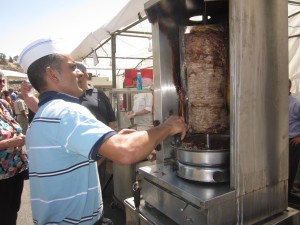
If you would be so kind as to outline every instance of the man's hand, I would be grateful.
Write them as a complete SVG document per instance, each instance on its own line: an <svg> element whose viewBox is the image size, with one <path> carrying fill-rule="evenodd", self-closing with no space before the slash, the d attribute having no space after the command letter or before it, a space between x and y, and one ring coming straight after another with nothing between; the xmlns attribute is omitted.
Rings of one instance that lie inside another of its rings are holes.
<svg viewBox="0 0 300 225"><path fill-rule="evenodd" d="M129 111L128 113L127 111L127 115L128 119L132 119L135 115L133 111Z"/></svg>
<svg viewBox="0 0 300 225"><path fill-rule="evenodd" d="M21 82L21 93L23 97L24 98L28 97L28 93L29 93L32 87L26 80L23 80L22 84Z"/></svg>
<svg viewBox="0 0 300 225"><path fill-rule="evenodd" d="M169 126L171 129L171 135L180 134L181 134L181 140L185 137L187 129L187 126L185 122L183 117L175 116L170 116L164 123L164 125Z"/></svg>
<svg viewBox="0 0 300 225"><path fill-rule="evenodd" d="M295 145L300 144L300 136L296 136L298 137L294 137L290 142L290 143Z"/></svg>

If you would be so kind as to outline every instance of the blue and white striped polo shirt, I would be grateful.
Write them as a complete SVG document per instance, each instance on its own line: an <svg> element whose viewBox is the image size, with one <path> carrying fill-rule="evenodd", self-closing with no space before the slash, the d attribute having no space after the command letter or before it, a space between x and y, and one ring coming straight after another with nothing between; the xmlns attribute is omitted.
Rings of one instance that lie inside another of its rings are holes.
<svg viewBox="0 0 300 225"><path fill-rule="evenodd" d="M103 203L96 163L95 161L100 157L96 151L103 142L116 133L116 132L99 121L92 115L88 109L78 104L78 99L65 94L54 92L48 92L40 95L40 99L39 109L34 118L27 132L26 143L26 148L28 152L29 160L30 184L32 209L34 224L83 224L81 225L93 224L103 215Z"/></svg>

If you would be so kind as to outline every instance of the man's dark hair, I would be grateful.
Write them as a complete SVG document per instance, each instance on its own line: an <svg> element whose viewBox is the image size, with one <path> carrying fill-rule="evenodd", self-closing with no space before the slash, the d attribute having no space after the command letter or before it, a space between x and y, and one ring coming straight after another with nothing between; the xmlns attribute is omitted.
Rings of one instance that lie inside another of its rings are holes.
<svg viewBox="0 0 300 225"><path fill-rule="evenodd" d="M85 65L80 62L75 62L76 64L77 69L78 69L84 73L88 72L87 71L87 68L84 66Z"/></svg>
<svg viewBox="0 0 300 225"><path fill-rule="evenodd" d="M63 55L57 54L51 54L46 56L45 56L37 60L30 65L27 71L27 74L30 82L33 87L34 88L39 92L41 91L40 90L46 86L46 82L45 77L46 68L49 66L55 69L60 72L61 72L61 62L63 61L64 57Z"/></svg>

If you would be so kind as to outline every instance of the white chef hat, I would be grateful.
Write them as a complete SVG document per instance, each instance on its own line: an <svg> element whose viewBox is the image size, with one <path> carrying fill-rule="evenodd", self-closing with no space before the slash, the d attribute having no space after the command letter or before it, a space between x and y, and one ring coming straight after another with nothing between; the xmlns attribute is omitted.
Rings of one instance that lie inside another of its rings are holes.
<svg viewBox="0 0 300 225"><path fill-rule="evenodd" d="M54 39L48 38L46 39L40 39L33 42L26 47L25 48L21 53L18 58L18 62L25 72L26 73L30 65L37 60L47 55L54 54L69 54L66 47L65 43L60 39Z"/></svg>

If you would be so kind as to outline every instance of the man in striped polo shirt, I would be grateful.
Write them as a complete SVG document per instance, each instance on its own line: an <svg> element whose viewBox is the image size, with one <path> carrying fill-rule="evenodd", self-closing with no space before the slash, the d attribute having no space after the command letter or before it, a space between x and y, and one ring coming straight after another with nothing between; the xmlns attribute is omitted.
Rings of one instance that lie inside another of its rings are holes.
<svg viewBox="0 0 300 225"><path fill-rule="evenodd" d="M40 94L39 99L39 108L27 132L26 147L29 157L29 164L32 212L34 223L38 225L51 224L80 224L84 225L105 224L101 221L103 213L103 204L96 162L102 155L117 163L128 164L140 161L147 157L157 145L170 135L181 133L183 138L186 132L186 125L182 117L172 116L160 125L146 131L122 130L118 133L97 120L88 109L80 105L78 99L84 91L78 87L77 76L79 72L73 59L62 50L60 41L49 39L40 39L28 45L19 56L19 63L27 74L32 85Z"/></svg>

